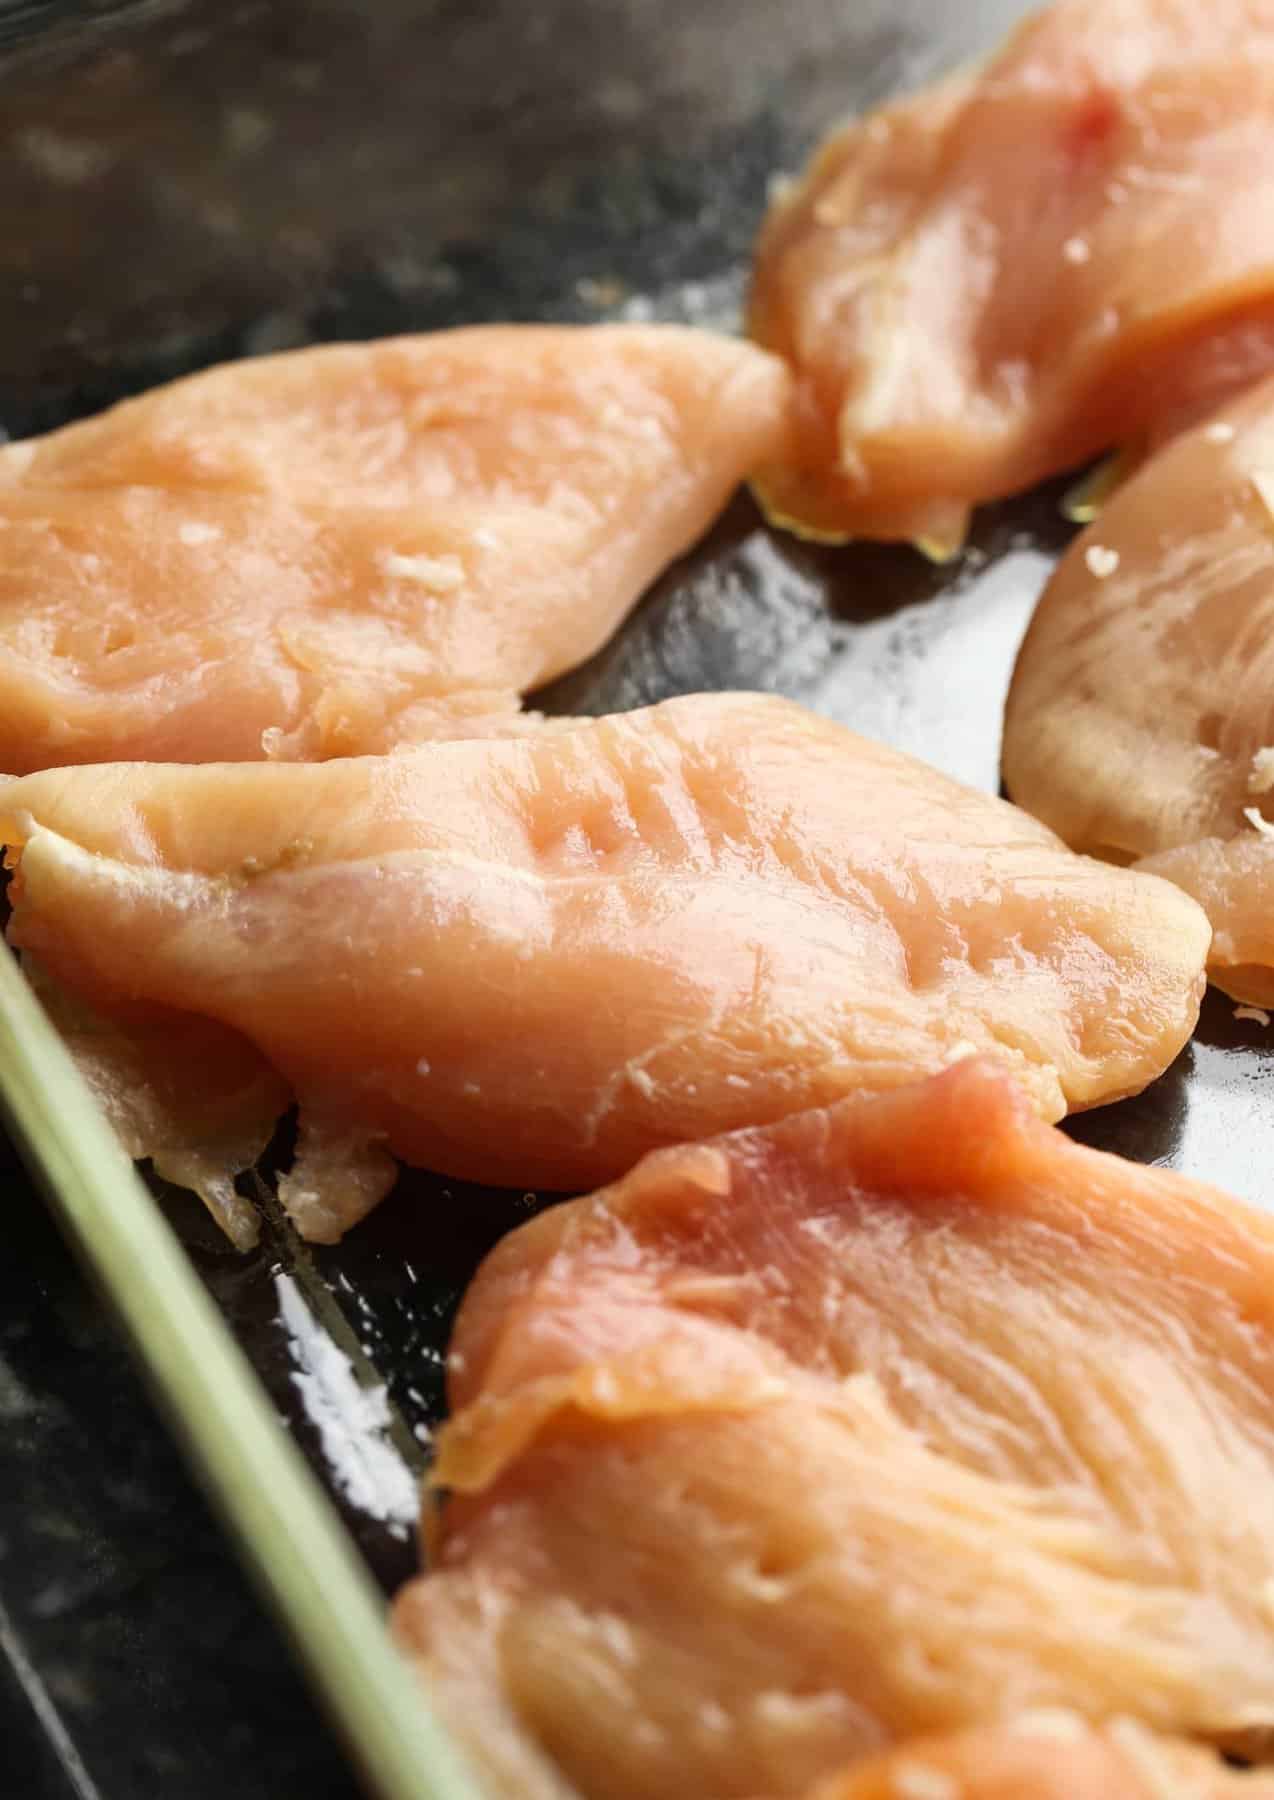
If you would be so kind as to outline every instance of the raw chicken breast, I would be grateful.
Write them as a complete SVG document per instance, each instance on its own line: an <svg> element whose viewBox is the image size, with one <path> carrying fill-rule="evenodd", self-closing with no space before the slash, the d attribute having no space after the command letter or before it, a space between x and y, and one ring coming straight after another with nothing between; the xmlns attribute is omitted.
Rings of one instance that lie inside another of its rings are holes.
<svg viewBox="0 0 1274 1800"><path fill-rule="evenodd" d="M1090 1728L1074 1713L1058 1709L1027 1714L1005 1725L919 1741L872 1758L816 1788L806 1800L1274 1800L1274 1776L1228 1767L1215 1753L1153 1733L1131 1717L1121 1716L1100 1729Z"/></svg>
<svg viewBox="0 0 1274 1800"><path fill-rule="evenodd" d="M399 1595L396 1628L494 1794L535 1799L796 1796L856 1758L911 1738L1062 1706L1096 1722L1130 1711L1152 1728L1260 1751L1274 1715L1274 1220L1180 1177L1078 1147L1036 1119L1004 1072L976 1058L925 1082L647 1158L616 1188L545 1213L504 1240L484 1264L461 1310L449 1367L455 1415L440 1437L434 1481L450 1493L434 1531L430 1572Z"/></svg>
<svg viewBox="0 0 1274 1800"><path fill-rule="evenodd" d="M1072 547L1044 592L1019 655L1006 710L1002 768L1011 796L1081 850L1126 862L1148 856L1147 866L1180 883L1204 904L1215 930L1210 966L1214 979L1236 998L1274 1000L1274 843L1261 808L1274 812L1274 384L1267 380L1209 422L1182 434L1123 489Z"/></svg>
<svg viewBox="0 0 1274 1800"><path fill-rule="evenodd" d="M959 545L973 505L1022 490L1115 444L1139 446L1274 365L1274 6L1267 0L1065 0L1027 22L989 62L851 124L824 143L805 175L772 206L758 244L750 317L753 336L790 359L798 379L798 431L791 450L761 477L762 496L780 520L817 535L918 539L939 554Z"/></svg>
<svg viewBox="0 0 1274 1800"><path fill-rule="evenodd" d="M519 730L519 695L583 660L605 641L652 579L701 534L738 482L781 438L790 384L779 362L739 342L684 328L498 326L301 352L231 365L172 384L87 422L0 451L0 768L19 773L53 765L129 758L178 761L304 759L378 751L430 736Z"/></svg>
<svg viewBox="0 0 1274 1800"><path fill-rule="evenodd" d="M1228 839L1209 838L1146 858L1138 867L1174 881L1201 904L1216 927L1208 966L1215 983L1235 999L1262 1006L1274 1005L1274 857L1269 837L1262 831L1260 836L1244 834Z"/></svg>
<svg viewBox="0 0 1274 1800"><path fill-rule="evenodd" d="M1209 933L1202 912L1173 886L1076 857L1026 814L778 698L698 695L538 737L439 744L394 756L309 765L120 766L52 771L0 784L0 840L21 846L12 934L67 990L101 1010L146 1003L192 1012L241 1033L281 1071L325 1141L371 1138L412 1162L481 1181L572 1189L616 1176L652 1147L769 1119L859 1088L892 1087L978 1048L998 1051L1046 1118L1135 1092L1162 1071L1186 1041L1196 1018ZM308 1234L329 1238L359 1213L315 1153L289 1197Z"/></svg>

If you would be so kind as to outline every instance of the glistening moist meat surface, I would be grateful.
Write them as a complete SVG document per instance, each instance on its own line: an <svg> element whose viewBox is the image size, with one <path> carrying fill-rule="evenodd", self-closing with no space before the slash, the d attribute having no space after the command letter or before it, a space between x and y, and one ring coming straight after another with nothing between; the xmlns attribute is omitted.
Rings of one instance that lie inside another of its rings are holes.
<svg viewBox="0 0 1274 1800"><path fill-rule="evenodd" d="M726 337L674 326L476 326L361 345L334 345L227 365L149 392L98 417L0 450L0 767L14 774L64 764L125 760L304 760L376 752L429 737L518 732L530 728L519 696L584 660L608 639L652 580L703 533L740 481L775 448L785 428L790 379L778 360Z"/></svg>
<svg viewBox="0 0 1274 1800"><path fill-rule="evenodd" d="M1011 796L1080 850L1132 862L1177 882L1203 905L1215 929L1209 960L1211 977L1236 998L1263 1003L1274 999L1274 467L1274 380L1264 382L1160 452L1106 507L1065 556L1038 604L1018 658L1006 709L1002 771Z"/></svg>
<svg viewBox="0 0 1274 1800"><path fill-rule="evenodd" d="M1036 1119L1003 1071L976 1059L923 1083L649 1158L613 1189L551 1211L502 1241L478 1274L457 1324L449 1370L454 1417L440 1440L435 1481L450 1493L434 1531L430 1570L399 1597L395 1625L495 1795L622 1800L800 1795L853 1760L907 1740L1061 1707L1095 1722L1134 1713L1142 1728L1264 1753L1274 1704L1274 1221L1196 1183L1082 1149ZM938 1754L955 1778L960 1748Z"/></svg>
<svg viewBox="0 0 1274 1800"><path fill-rule="evenodd" d="M1138 1092L1175 1058L1196 1020L1209 934L1201 911L1172 885L1075 856L1028 815L782 699L704 694L526 739L439 743L395 756L307 765L121 765L52 771L0 785L0 838L18 847L11 938L78 1002L122 1023L160 1008L205 1020L281 1074L301 1105L301 1160L281 1193L304 1233L328 1241L361 1216L393 1180L387 1151L437 1172L496 1183L578 1190L624 1173L648 1149L770 1119L856 1091L894 1087L979 1049L999 1054L1045 1118ZM245 1077L237 1094L264 1093Z"/></svg>
<svg viewBox="0 0 1274 1800"><path fill-rule="evenodd" d="M851 123L824 143L801 178L775 199L758 240L748 320L755 339L790 359L797 379L797 432L781 458L762 472L759 491L776 518L818 535L918 539L942 555L961 543L973 506L1027 489L1113 445L1140 450L1274 366L1274 9L1267 0L1063 0L1027 21L985 62Z"/></svg>

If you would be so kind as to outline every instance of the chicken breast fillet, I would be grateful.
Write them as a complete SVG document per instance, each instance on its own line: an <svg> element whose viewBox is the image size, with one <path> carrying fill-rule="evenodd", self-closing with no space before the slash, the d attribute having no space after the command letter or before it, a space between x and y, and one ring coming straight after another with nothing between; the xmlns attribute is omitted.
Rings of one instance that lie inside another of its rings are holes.
<svg viewBox="0 0 1274 1800"><path fill-rule="evenodd" d="M544 1800L797 1796L862 1757L909 1741L1062 1707L1096 1723L1132 1713L1144 1727L1263 1754L1274 1722L1274 1220L1182 1177L1081 1148L1037 1120L1005 1072L976 1058L922 1083L647 1158L617 1187L545 1213L504 1240L482 1266L459 1315L449 1368L454 1415L441 1436L434 1479L449 1495L432 1528L431 1571L402 1591L394 1622L493 1794ZM1121 1799L1139 1790L1117 1735L1067 1749L1080 1792L1111 1793L1092 1773L1127 1771ZM968 1741L914 1753L952 1783L971 1772ZM957 1786L894 1780L903 1800L951 1800ZM985 1772L1019 1770L1024 1756L995 1733ZM821 1797L881 1792L871 1770Z"/></svg>
<svg viewBox="0 0 1274 1800"><path fill-rule="evenodd" d="M817 535L920 539L939 554L958 545L974 505L1025 489L1108 448L1153 442L1274 364L1274 11L1268 0L1063 0L1027 21L989 61L852 123L825 142L800 180L774 202L759 238L749 316L753 337L790 360L797 378L797 433L784 455L761 473L761 495L780 520Z"/></svg>
<svg viewBox="0 0 1274 1800"><path fill-rule="evenodd" d="M1209 966L1214 980L1237 999L1274 1001L1274 824L1274 742L1274 380L1268 380L1161 451L1108 505L1067 554L1044 592L1020 651L1007 704L1003 745L1003 776L1013 797L1078 849L1146 867L1177 882L1201 902L1215 927Z"/></svg>
<svg viewBox="0 0 1274 1800"><path fill-rule="evenodd" d="M490 326L243 361L171 384L81 424L0 450L0 768L16 774L55 765L125 759L186 761L302 759L377 752L422 738L525 730L519 696L585 659L608 638L649 583L702 533L739 481L774 448L784 429L790 382L779 361L740 343L689 328Z"/></svg>
<svg viewBox="0 0 1274 1800"><path fill-rule="evenodd" d="M53 771L0 784L0 840L18 847L12 935L68 993L108 1016L175 1008L238 1034L283 1075L324 1146L368 1140L443 1173L495 1183L577 1190L622 1173L650 1148L772 1118L864 1088L893 1087L979 1048L1001 1055L1045 1118L1135 1092L1161 1072L1187 1040L1198 1011L1209 932L1201 911L1172 885L1077 857L1027 814L779 698L730 694L693 696L533 738L442 743L393 756L306 765L121 765ZM310 1236L335 1237L370 1201L316 1153L284 1194Z"/></svg>

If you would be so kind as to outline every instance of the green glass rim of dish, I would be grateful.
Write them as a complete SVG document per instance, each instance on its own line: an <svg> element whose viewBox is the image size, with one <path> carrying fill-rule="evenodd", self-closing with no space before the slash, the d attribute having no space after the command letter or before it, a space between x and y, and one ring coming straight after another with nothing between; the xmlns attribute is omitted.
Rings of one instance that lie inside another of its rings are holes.
<svg viewBox="0 0 1274 1800"><path fill-rule="evenodd" d="M106 1290L202 1479L294 1645L373 1792L387 1800L480 1800L479 1792L429 1706L427 1696L386 1630L384 1603L336 1511L274 1412L267 1395L171 1229L117 1139L7 948L0 947L0 1100L65 1230Z"/></svg>

